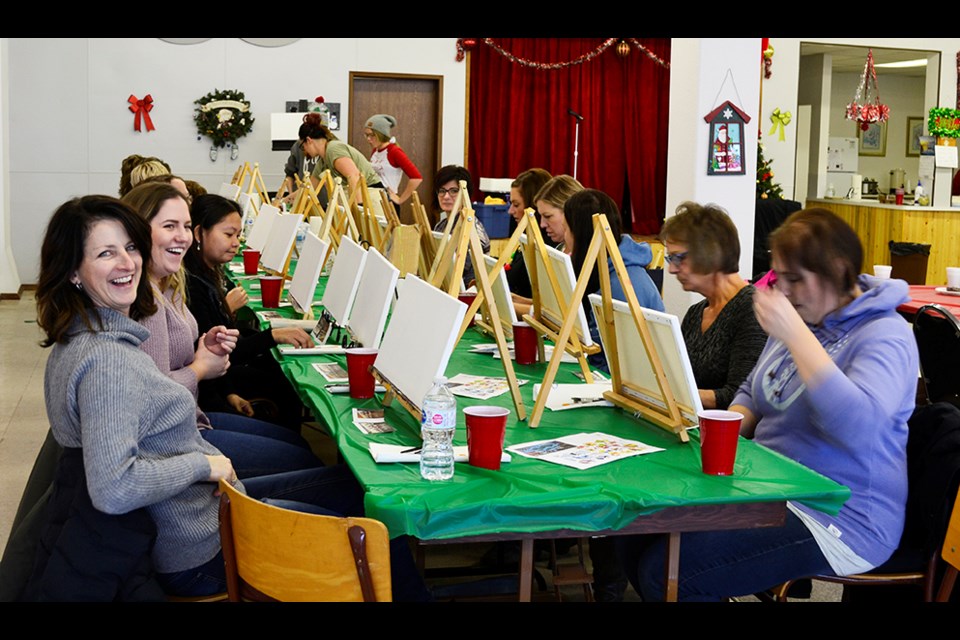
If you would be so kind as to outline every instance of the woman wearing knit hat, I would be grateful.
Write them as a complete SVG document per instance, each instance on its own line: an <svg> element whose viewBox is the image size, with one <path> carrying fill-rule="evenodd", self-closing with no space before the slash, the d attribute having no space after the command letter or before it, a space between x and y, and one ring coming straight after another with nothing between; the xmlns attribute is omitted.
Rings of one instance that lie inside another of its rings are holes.
<svg viewBox="0 0 960 640"><path fill-rule="evenodd" d="M397 123L395 116L384 114L377 114L370 117L365 124L364 134L373 151L370 160L372 167L380 177L382 183L387 189L390 198L399 213L400 205L411 197L413 193L422 182L422 176L417 168L402 149L396 143L391 131ZM408 182L403 192L398 192L403 174L407 176Z"/></svg>

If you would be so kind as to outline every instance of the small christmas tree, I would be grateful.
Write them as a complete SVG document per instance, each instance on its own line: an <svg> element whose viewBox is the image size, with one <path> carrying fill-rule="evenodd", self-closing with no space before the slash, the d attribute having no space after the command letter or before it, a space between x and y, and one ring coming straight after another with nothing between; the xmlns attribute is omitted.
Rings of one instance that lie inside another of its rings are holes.
<svg viewBox="0 0 960 640"><path fill-rule="evenodd" d="M771 197L776 198L782 198L782 190L780 186L773 182L772 160L768 160L764 158L764 145L760 142L758 137L756 194L758 198L766 199Z"/></svg>

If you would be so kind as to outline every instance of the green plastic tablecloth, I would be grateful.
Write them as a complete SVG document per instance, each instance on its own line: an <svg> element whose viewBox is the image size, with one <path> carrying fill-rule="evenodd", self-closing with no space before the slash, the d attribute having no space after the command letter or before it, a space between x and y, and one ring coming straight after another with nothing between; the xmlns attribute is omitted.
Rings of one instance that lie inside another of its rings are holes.
<svg viewBox="0 0 960 640"><path fill-rule="evenodd" d="M329 428L345 460L366 490L365 507L367 516L383 521L394 536L404 533L423 539L441 539L508 532L538 532L568 529L591 531L622 528L638 517L667 507L794 500L835 515L849 496L849 489L752 441L740 439L733 477L708 476L701 472L698 431L691 431L691 442L683 445L672 435L617 408L587 408L555 412L546 410L537 430L516 419L509 393L484 401L457 397L458 409L475 404L493 404L511 408L504 446L584 432L598 431L663 447L665 451L624 459L583 471L514 454L512 460L496 472L457 462L453 480L437 483L420 479L418 464L376 464L367 449L369 441L415 446L419 444L419 422L397 403L386 409L385 419L398 430L389 434L365 435L351 423L353 407L379 408L382 397L361 401L325 392L323 377L312 369L311 362L336 361L345 366L345 356L282 356L276 353L281 366L305 402ZM453 354L445 375L451 377L460 373L503 376L501 362L488 355L468 353L471 345L493 340L470 328ZM520 389L528 415L533 407L532 385L542 379L547 365L515 365L517 377L532 380ZM576 365L563 364L557 377L557 383L576 383ZM453 444L467 444L461 413ZM319 300L325 283L322 279L317 294ZM279 310L285 315L293 315L291 310Z"/></svg>

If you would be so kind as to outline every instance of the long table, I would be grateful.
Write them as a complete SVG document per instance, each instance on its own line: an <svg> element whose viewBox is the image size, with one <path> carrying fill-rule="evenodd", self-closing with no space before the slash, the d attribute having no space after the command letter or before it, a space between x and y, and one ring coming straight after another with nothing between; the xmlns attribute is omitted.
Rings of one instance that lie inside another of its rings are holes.
<svg viewBox="0 0 960 640"><path fill-rule="evenodd" d="M382 397L359 402L346 395L332 395L324 389L326 381L311 368L312 361L337 361L345 366L345 356L276 356L303 400L328 427L344 459L365 489L365 515L383 521L392 535L409 534L430 545L469 541L521 540L520 600L530 600L534 539L668 532L667 599L676 599L680 533L686 532L782 525L786 500L795 500L834 514L849 496L848 489L754 442L741 439L733 477L707 476L700 471L699 437L693 430L690 444L681 444L670 434L617 409L597 407L546 413L537 430L514 418L508 419L506 445L585 432L599 431L665 448L662 452L634 457L582 471L516 455L497 472L457 463L453 480L437 484L421 479L417 464L377 464L367 450L370 441L413 446L419 444L419 422L397 403L385 410L385 418L398 431L369 437L351 425L353 407L379 408ZM458 346L446 371L448 378L460 373L495 376L503 374L501 363L490 356L469 353L469 346L491 340L470 328ZM531 381L520 388L528 410L533 404L532 386L543 378L547 365L516 365L517 377ZM457 397L458 409L475 404L493 404L513 409L509 393L483 402ZM575 383L575 365L562 365L556 382ZM454 445L466 445L463 423L457 427Z"/></svg>

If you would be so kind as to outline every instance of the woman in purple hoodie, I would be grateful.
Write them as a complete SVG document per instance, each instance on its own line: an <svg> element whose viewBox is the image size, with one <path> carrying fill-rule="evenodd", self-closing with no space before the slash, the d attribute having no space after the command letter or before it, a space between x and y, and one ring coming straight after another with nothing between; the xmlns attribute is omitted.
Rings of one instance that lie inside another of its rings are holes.
<svg viewBox="0 0 960 640"><path fill-rule="evenodd" d="M896 548L903 530L907 492L907 421L914 408L918 366L917 346L908 326L895 309L908 299L908 287L903 280L884 280L861 274L862 246L854 231L836 215L824 209L807 209L793 213L771 237L772 265L777 279L773 288L757 291L754 298L756 316L769 339L755 367L734 398L729 408L745 415L740 433L849 487L852 495L836 515L790 502L784 527L685 534L681 548L679 594L681 600L715 600L758 592L788 580L818 574L845 575L867 571L885 562ZM623 548L627 574L644 599L663 599L663 542L634 541Z"/></svg>

